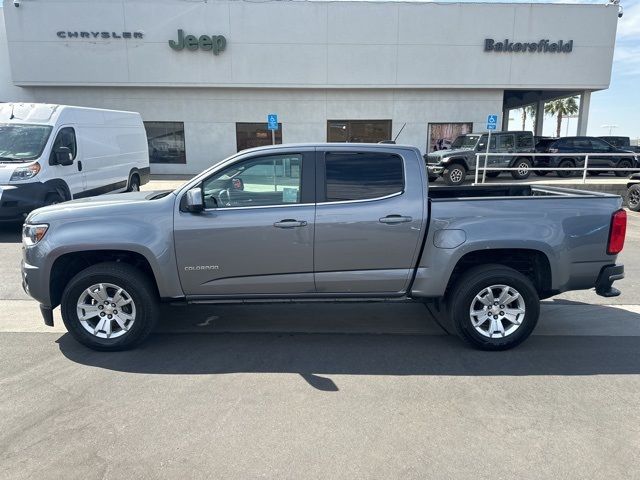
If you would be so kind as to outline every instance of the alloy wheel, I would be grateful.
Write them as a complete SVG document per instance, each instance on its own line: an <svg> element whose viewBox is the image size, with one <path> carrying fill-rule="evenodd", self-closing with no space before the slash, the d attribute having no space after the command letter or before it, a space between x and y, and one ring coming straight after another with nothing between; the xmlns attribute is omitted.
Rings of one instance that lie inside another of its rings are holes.
<svg viewBox="0 0 640 480"><path fill-rule="evenodd" d="M471 322L475 330L480 334L489 338L503 338L512 334L519 328L525 318L526 308L522 295L513 287L506 285L492 285L481 290L472 300L469 312Z"/></svg>
<svg viewBox="0 0 640 480"><path fill-rule="evenodd" d="M127 333L134 324L136 317L136 308L132 297L127 291L116 285L109 283L101 283L92 285L82 292L77 302L77 316L83 328L91 334L99 338L117 338Z"/></svg>

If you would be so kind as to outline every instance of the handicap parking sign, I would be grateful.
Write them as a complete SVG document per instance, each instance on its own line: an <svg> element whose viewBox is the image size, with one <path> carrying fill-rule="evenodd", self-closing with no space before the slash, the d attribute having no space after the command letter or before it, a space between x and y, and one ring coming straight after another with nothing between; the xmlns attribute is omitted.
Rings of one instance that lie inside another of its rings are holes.
<svg viewBox="0 0 640 480"><path fill-rule="evenodd" d="M496 130L497 126L498 119L498 115L492 114L491 114L487 116L487 130Z"/></svg>
<svg viewBox="0 0 640 480"><path fill-rule="evenodd" d="M268 114L267 117L268 125L268 129L271 130L278 130L278 121L277 114Z"/></svg>

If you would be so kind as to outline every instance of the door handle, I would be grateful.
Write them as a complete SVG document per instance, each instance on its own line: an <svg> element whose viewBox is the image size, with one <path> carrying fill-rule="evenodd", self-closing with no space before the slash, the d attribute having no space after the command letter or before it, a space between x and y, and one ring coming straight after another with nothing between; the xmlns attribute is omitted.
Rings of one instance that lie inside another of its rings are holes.
<svg viewBox="0 0 640 480"><path fill-rule="evenodd" d="M82 167L82 162L80 161L78 161L77 164L78 171L82 171L83 165Z"/></svg>
<svg viewBox="0 0 640 480"><path fill-rule="evenodd" d="M274 223L273 226L277 228L289 228L302 227L307 226L307 221L300 221L293 219L284 219L282 220Z"/></svg>
<svg viewBox="0 0 640 480"><path fill-rule="evenodd" d="M411 222L413 220L411 216L393 215L388 215L388 216L380 218L379 221L380 223L389 224L394 224Z"/></svg>

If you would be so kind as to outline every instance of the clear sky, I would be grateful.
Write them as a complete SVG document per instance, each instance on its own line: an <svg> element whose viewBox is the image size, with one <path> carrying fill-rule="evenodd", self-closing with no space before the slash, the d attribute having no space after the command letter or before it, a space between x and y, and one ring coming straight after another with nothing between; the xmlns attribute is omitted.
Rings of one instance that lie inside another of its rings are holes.
<svg viewBox="0 0 640 480"><path fill-rule="evenodd" d="M640 0L620 0L624 10L623 18L619 19L611 83L609 89L592 94L588 128L588 135L607 135L611 129L612 134L628 136L634 139L640 138ZM575 134L577 119L570 119L568 124L563 121L562 134ZM555 119L546 116L544 133L548 135L555 135ZM607 3L603 0L561 0L554 2L547 0L541 0L546 3ZM521 122L516 111L511 114L513 128L520 128ZM532 3L540 0L508 0L513 2L526 3ZM616 126L608 129L602 125ZM482 0L460 0L464 1L484 1ZM442 1L461 1L459 0L438 0ZM529 121L526 128L531 128Z"/></svg>

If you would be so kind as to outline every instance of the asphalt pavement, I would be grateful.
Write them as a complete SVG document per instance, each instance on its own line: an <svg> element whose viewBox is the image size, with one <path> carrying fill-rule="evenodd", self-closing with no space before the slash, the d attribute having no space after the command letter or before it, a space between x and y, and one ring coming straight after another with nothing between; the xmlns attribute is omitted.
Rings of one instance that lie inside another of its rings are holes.
<svg viewBox="0 0 640 480"><path fill-rule="evenodd" d="M390 478L512 479L517 478L640 478L640 300L637 293L640 279L640 214L630 212L626 246L619 260L625 264L627 278L615 284L624 293L615 299L600 298L592 291L568 293L543 302L540 322L531 339L512 351L492 353L471 350L444 329L421 304L322 304L165 307L158 331L139 350L118 353L95 353L70 339L57 314L54 328L43 326L36 304L21 291L19 228L0 226L0 425L0 479L263 478L285 479Z"/></svg>

